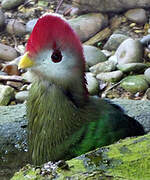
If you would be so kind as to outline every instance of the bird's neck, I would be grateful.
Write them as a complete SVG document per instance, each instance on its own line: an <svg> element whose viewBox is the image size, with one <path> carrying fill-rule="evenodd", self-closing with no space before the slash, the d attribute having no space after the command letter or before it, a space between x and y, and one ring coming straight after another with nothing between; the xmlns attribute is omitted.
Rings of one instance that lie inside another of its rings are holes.
<svg viewBox="0 0 150 180"><path fill-rule="evenodd" d="M53 149L57 150L57 146L60 144L75 131L86 121L83 115L84 104L86 104L88 100L87 98L81 98L81 94L83 93L81 89L78 89L78 92L82 92L80 95L74 94L74 92L66 91L60 87L54 84L52 84L46 81L39 81L34 83L30 89L29 98L27 102L27 113L29 121L29 146L31 146L31 154L38 154L38 152L33 152L38 150L37 146L40 146L40 151L46 151L51 148L51 151L52 157L55 157ZM40 145L37 143L41 142L44 144Z"/></svg>

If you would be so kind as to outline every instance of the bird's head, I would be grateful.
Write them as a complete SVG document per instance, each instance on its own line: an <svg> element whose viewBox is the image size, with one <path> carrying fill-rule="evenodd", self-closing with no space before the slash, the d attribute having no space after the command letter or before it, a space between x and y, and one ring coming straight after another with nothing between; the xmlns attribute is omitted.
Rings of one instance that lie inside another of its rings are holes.
<svg viewBox="0 0 150 180"><path fill-rule="evenodd" d="M19 64L19 68L28 68L41 79L43 78L58 84L62 82L67 84L71 81L78 80L84 76L85 62L83 53L82 46L79 39L75 33L66 21L60 17L52 14L45 14L38 20L31 34L27 43L25 55L22 58Z"/></svg>

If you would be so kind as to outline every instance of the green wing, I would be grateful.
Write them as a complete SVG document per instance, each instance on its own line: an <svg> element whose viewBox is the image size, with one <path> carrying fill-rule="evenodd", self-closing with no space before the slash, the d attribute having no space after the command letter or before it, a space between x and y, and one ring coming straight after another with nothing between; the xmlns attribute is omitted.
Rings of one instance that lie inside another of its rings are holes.
<svg viewBox="0 0 150 180"><path fill-rule="evenodd" d="M100 114L99 118L95 121L91 121L84 125L79 131L74 134L79 133L80 133L80 135L77 139L76 143L70 149L70 153L68 153L74 155L72 156L77 156L96 148L111 144L117 141L126 137L142 135L144 134L144 130L142 126L142 125L132 118L126 115L120 107L114 104L111 104L109 101L99 100L100 101L98 105L103 109Z"/></svg>

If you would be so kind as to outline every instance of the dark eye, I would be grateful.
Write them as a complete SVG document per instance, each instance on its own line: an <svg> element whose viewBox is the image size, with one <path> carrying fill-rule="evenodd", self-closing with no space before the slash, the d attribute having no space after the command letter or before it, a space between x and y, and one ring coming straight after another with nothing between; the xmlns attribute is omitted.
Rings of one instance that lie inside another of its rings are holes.
<svg viewBox="0 0 150 180"><path fill-rule="evenodd" d="M61 61L62 60L62 56L61 51L57 50L54 50L53 54L52 54L51 58L54 63L57 63Z"/></svg>

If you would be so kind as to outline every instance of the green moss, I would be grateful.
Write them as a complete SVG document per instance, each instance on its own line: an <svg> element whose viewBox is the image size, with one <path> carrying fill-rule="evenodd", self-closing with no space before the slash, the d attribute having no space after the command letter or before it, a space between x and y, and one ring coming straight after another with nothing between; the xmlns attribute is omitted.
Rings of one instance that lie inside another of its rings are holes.
<svg viewBox="0 0 150 180"><path fill-rule="evenodd" d="M144 137L139 137L135 140L131 138L132 139L128 139L125 141L121 141L121 142L114 145L109 146L110 148L109 152L107 154L109 159L111 159L113 165L112 168L109 169L109 173L110 175L123 177L135 180L135 179L138 180L139 179L148 180L149 177L150 179L150 153L149 148L150 148L147 142L150 140L149 134ZM122 151L124 147L125 151Z"/></svg>
<svg viewBox="0 0 150 180"><path fill-rule="evenodd" d="M78 174L85 172L86 172L86 168L85 168L82 160L78 159L73 159L70 161L66 161L67 165L68 163L69 168L68 170L64 170L60 168L59 168L57 172L58 172L59 180L63 179L67 176L68 177L73 175Z"/></svg>
<svg viewBox="0 0 150 180"><path fill-rule="evenodd" d="M11 180L30 180L28 179L33 180L44 180L45 178L41 176L39 172L41 170L39 169L35 170L35 168L34 168L30 165L26 165L26 166L19 171L20 172L15 173L15 174Z"/></svg>
<svg viewBox="0 0 150 180"><path fill-rule="evenodd" d="M41 175L41 172L45 172L42 168L37 169L32 166L25 166L20 172L15 174L14 178L11 180L29 180L27 179L41 180L45 179L49 180L53 178L55 179L62 180L69 179L74 180L78 179L87 180L95 179L108 180L149 180L150 178L150 134L141 137L133 138L127 138L109 146L103 147L74 159L67 161L63 164L66 166L58 167L57 165L56 169L50 167L55 167L53 165L46 169L46 173L47 174Z"/></svg>

